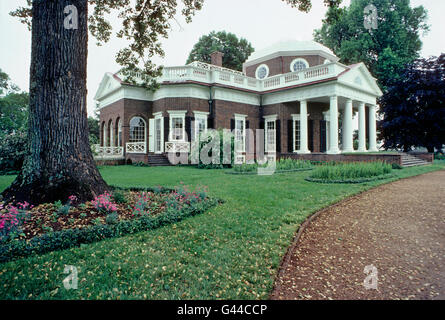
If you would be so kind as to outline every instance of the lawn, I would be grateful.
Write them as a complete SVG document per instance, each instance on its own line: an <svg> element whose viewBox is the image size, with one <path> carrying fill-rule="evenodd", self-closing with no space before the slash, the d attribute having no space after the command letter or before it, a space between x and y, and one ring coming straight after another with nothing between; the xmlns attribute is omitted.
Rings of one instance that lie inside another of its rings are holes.
<svg viewBox="0 0 445 320"><path fill-rule="evenodd" d="M187 167L163 167L153 168L125 166L121 167L103 167L100 171L108 183L124 187L137 186L174 186L180 183L208 186L211 195L224 199L225 203L213 208L208 212L162 228L117 239L112 239L72 249L26 258L16 261L0 264L0 299L210 299L266 299L271 291L278 266L298 227L311 213L351 195L389 181L385 180L357 185L325 185L304 181L309 172L299 172L269 176L229 175L222 170L203 170ZM77 266L79 273L79 285L77 290L66 291L62 282L67 275L63 273L65 265ZM445 168L444 161L432 166L411 168L394 171L398 179ZM0 177L0 190L6 187L14 177Z"/></svg>

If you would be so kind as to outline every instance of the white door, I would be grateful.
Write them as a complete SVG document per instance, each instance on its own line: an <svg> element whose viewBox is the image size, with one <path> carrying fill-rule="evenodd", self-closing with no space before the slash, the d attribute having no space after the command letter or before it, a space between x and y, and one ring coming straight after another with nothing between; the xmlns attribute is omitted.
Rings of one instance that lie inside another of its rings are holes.
<svg viewBox="0 0 445 320"><path fill-rule="evenodd" d="M149 152L155 152L155 141L154 136L155 130L154 125L155 127L155 120L153 119L149 119Z"/></svg>
<svg viewBox="0 0 445 320"><path fill-rule="evenodd" d="M155 139L155 144L154 149L156 153L162 153L163 151L162 145L163 143L162 135L163 129L163 118L159 118L155 119L154 133Z"/></svg>

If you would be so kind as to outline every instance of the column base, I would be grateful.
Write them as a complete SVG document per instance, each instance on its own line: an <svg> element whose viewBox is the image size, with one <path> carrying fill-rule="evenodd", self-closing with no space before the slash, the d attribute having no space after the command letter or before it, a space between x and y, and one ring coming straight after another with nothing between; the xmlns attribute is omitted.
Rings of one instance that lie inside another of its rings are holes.
<svg viewBox="0 0 445 320"><path fill-rule="evenodd" d="M352 153L356 151L353 149L345 149L340 152L342 153Z"/></svg>
<svg viewBox="0 0 445 320"><path fill-rule="evenodd" d="M358 149L357 152L368 152L368 150L366 149Z"/></svg>
<svg viewBox="0 0 445 320"><path fill-rule="evenodd" d="M340 150L338 149L334 150L329 150L325 153L328 154L332 155L339 154L340 154Z"/></svg>
<svg viewBox="0 0 445 320"><path fill-rule="evenodd" d="M298 151L295 153L300 154L309 154L312 152L308 150L300 150L302 151Z"/></svg>
<svg viewBox="0 0 445 320"><path fill-rule="evenodd" d="M376 148L372 148L372 149L367 150L367 152L378 152L380 151Z"/></svg>

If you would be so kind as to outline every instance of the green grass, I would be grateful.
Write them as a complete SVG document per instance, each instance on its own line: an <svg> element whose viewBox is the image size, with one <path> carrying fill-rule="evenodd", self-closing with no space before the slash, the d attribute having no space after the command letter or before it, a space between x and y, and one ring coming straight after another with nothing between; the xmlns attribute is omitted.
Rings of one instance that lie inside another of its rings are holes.
<svg viewBox="0 0 445 320"><path fill-rule="evenodd" d="M225 200L226 202L201 215L156 230L104 241L71 249L0 264L0 299L130 299L266 299L271 291L279 264L299 225L312 213L344 198L388 181L378 181L357 185L321 185L304 181L309 172L301 172L269 176L227 175L224 170L201 170L189 167L145 168L127 166L101 168L101 172L108 183L124 187L137 186L174 186L182 182L191 185L207 185L211 195ZM65 264L79 267L79 290L65 290L62 281L67 276L63 272ZM397 177L389 180L411 176L445 168L445 162L433 166L394 170ZM1 186L6 187L13 177L0 177Z"/></svg>

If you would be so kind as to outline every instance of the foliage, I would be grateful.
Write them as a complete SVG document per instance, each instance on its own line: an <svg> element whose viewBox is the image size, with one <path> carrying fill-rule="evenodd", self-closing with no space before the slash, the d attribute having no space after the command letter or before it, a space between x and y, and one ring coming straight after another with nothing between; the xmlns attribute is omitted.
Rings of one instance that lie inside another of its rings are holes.
<svg viewBox="0 0 445 320"><path fill-rule="evenodd" d="M27 134L22 132L18 132L14 134L9 134L1 138L2 140L0 144L0 173L14 172L19 171L22 167L25 157L27 153L27 142L28 144Z"/></svg>
<svg viewBox="0 0 445 320"><path fill-rule="evenodd" d="M10 81L10 78L8 74L2 71L2 69L0 69L0 96L6 93L7 94L11 92L15 92L19 91L19 88L14 84Z"/></svg>
<svg viewBox="0 0 445 320"><path fill-rule="evenodd" d="M392 169L399 170L403 169L403 168L400 164L396 163L392 163Z"/></svg>
<svg viewBox="0 0 445 320"><path fill-rule="evenodd" d="M211 53L218 51L223 53L223 67L235 70L242 71L243 64L253 52L254 50L250 42L243 38L239 39L235 34L224 31L217 32L213 31L206 35L202 36L194 46L188 57L186 64L196 61L211 63Z"/></svg>
<svg viewBox="0 0 445 320"><path fill-rule="evenodd" d="M342 181L349 182L353 180L365 181L363 179L376 177L388 174L392 172L392 167L390 164L380 161L374 162L366 162L344 163L339 163L335 165L327 165L319 166L314 170L310 176L311 179L324 181L326 182L333 181L338 182Z"/></svg>
<svg viewBox="0 0 445 320"><path fill-rule="evenodd" d="M380 85L385 89L394 81L398 81L401 77L403 66L417 58L422 46L420 36L427 32L429 28L426 23L427 13L422 5L411 9L409 0L375 0L371 3L377 8L378 20L378 29L370 32L364 28L364 10L371 2L367 0L351 1L350 7L340 7L341 1L337 1L336 5L329 7L322 28L314 32L314 39L332 49L345 64L351 64L363 62L378 80Z"/></svg>
<svg viewBox="0 0 445 320"><path fill-rule="evenodd" d="M112 194L114 202L118 204L123 204L128 202L128 201L124 192L125 191L119 190L114 190Z"/></svg>
<svg viewBox="0 0 445 320"><path fill-rule="evenodd" d="M25 92L10 92L5 96L0 98L0 139L7 135L16 133L21 132L25 132L27 129L29 97L29 94Z"/></svg>
<svg viewBox="0 0 445 320"><path fill-rule="evenodd" d="M384 149L402 148L406 152L415 147L426 147L430 153L436 150L441 151L445 141L445 53L439 57L432 57L428 59L419 59L408 65L403 72L401 79L388 88L388 92L380 99L381 112L383 119L380 124L381 137L384 141Z"/></svg>
<svg viewBox="0 0 445 320"><path fill-rule="evenodd" d="M291 171L303 170L307 170L312 168L311 162L307 160L303 160L287 158L283 158L276 161L276 167L275 172L277 173ZM268 163L260 165L257 163L252 164L247 164L235 165L233 166L234 172L239 173L252 173L257 172L259 167L263 167L264 168L268 166Z"/></svg>

